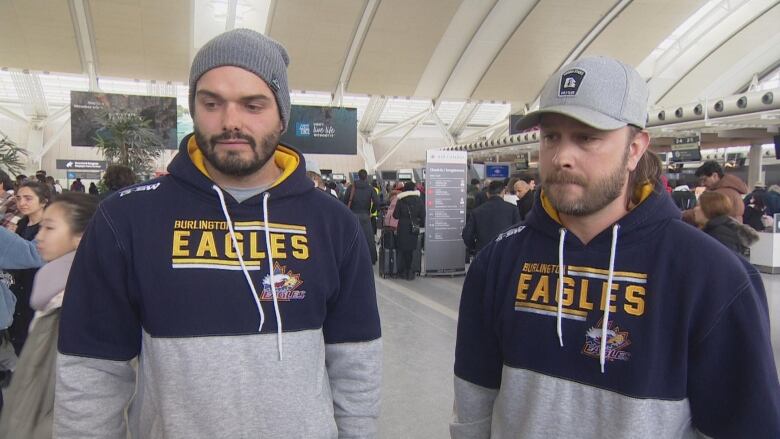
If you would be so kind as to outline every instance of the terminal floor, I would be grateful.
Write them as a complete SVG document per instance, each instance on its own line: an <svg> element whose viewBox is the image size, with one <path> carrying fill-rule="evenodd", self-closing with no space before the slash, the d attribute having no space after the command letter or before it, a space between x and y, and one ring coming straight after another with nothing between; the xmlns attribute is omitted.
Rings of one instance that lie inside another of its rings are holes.
<svg viewBox="0 0 780 439"><path fill-rule="evenodd" d="M448 425L451 417L453 397L452 373L458 306L464 277L421 277L413 281L390 279L383 279L375 275L379 308L382 321L384 352L384 371L382 413L380 419L380 439L424 438L429 439L449 438ZM780 275L762 275L767 293L772 327L772 340L776 365L780 366Z"/></svg>

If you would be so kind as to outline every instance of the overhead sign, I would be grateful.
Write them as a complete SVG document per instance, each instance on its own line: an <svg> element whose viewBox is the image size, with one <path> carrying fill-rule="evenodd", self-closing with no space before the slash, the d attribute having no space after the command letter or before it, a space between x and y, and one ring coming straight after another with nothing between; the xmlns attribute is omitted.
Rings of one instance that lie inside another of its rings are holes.
<svg viewBox="0 0 780 439"><path fill-rule="evenodd" d="M67 179L72 180L78 178L92 180L100 180L101 176L99 172L89 171L67 171Z"/></svg>
<svg viewBox="0 0 780 439"><path fill-rule="evenodd" d="M672 154L670 162L680 162L701 161L700 145L700 136L696 135L694 136L681 137L673 139L671 146Z"/></svg>
<svg viewBox="0 0 780 439"><path fill-rule="evenodd" d="M293 105L291 111L287 130L280 139L281 143L291 146L306 154L347 154L351 155L357 153L357 110L353 108L345 108Z"/></svg>
<svg viewBox="0 0 780 439"><path fill-rule="evenodd" d="M465 256L466 248L461 236L466 219L466 205L467 153L463 151L428 150L426 169L426 208L424 270L426 275L461 273L465 271Z"/></svg>
<svg viewBox="0 0 780 439"><path fill-rule="evenodd" d="M56 159L56 169L73 170L94 170L101 171L107 169L107 162L103 160L68 160Z"/></svg>
<svg viewBox="0 0 780 439"><path fill-rule="evenodd" d="M509 177L509 165L505 164L485 164L485 178L490 179L504 179Z"/></svg>
<svg viewBox="0 0 780 439"><path fill-rule="evenodd" d="M97 119L105 111L112 113L135 113L148 122L150 127L160 136L166 149L177 149L177 119L176 98L172 97L148 96L71 91L71 145L76 146L95 146L97 136L106 137L110 136L110 132L103 127Z"/></svg>

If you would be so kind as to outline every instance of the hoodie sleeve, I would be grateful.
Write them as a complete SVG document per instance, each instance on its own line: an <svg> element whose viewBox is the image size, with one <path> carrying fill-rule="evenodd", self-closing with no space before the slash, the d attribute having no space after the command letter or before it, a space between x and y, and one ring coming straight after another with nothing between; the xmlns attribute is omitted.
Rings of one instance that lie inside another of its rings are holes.
<svg viewBox="0 0 780 439"><path fill-rule="evenodd" d="M486 289L487 278L484 266L490 254L488 250L479 254L470 268L465 279L460 304L455 354L455 395L453 421L450 426L451 438L490 438L493 405L500 386L502 363L499 341L496 333L492 328L493 317L492 308L493 298L491 292Z"/></svg>
<svg viewBox="0 0 780 439"><path fill-rule="evenodd" d="M355 219L353 240L346 251L339 270L340 288L336 295L328 302L327 316L323 328L326 347L326 365L333 397L334 413L340 438L370 438L377 437L382 367L382 356L381 333L372 268L367 244Z"/></svg>
<svg viewBox="0 0 780 439"><path fill-rule="evenodd" d="M702 433L710 437L729 437L780 438L780 387L770 341L770 332L766 297L760 282L746 283L735 299L722 310L711 329L691 347L688 376L689 376L688 390L694 426Z"/></svg>
<svg viewBox="0 0 780 439"><path fill-rule="evenodd" d="M23 269L40 267L43 263L38 253L35 241L28 241L20 236L3 227L0 227L0 269Z"/></svg>
<svg viewBox="0 0 780 439"><path fill-rule="evenodd" d="M115 227L101 205L84 234L73 263L66 288L61 317L54 414L54 437L61 438L124 438L126 434L125 410L134 392L136 375L129 361L140 352L141 330L136 307L128 293L127 261L122 243L115 234Z"/></svg>

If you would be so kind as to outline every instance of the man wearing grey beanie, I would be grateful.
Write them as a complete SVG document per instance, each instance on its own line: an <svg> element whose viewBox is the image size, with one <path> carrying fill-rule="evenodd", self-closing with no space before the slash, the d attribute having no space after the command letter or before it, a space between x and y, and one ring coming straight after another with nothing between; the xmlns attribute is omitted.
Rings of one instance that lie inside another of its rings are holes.
<svg viewBox="0 0 780 439"><path fill-rule="evenodd" d="M184 138L166 176L126 189L104 200L83 238L70 275L61 318L54 426L55 438L126 438L129 431L133 438L231 438L248 437L301 438L376 437L381 373L381 336L372 269L367 246L355 217L336 199L316 189L307 177L303 154L278 142L290 118L286 49L277 42L251 30L237 29L217 36L198 50L191 67L189 105L195 132Z"/></svg>

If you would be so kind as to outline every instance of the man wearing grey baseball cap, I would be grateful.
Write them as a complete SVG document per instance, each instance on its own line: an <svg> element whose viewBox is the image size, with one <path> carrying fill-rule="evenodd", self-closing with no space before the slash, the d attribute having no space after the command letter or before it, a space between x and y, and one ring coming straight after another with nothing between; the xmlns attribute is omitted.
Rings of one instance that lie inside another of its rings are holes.
<svg viewBox="0 0 780 439"><path fill-rule="evenodd" d="M104 200L83 238L71 270L61 316L54 427L54 438L127 438L181 438L301 438L376 437L381 375L381 338L372 267L358 221L342 203L314 187L307 177L304 154L278 143L291 115L287 76L288 54L281 44L252 30L238 29L217 36L198 50L191 67L189 104L195 132L184 138L166 176L126 189Z"/></svg>
<svg viewBox="0 0 780 439"><path fill-rule="evenodd" d="M541 190L524 224L505 231L479 253L468 272L461 297L456 348L454 420L450 427L452 438L607 438L780 437L780 389L770 341L767 301L761 278L754 268L719 243L681 221L679 211L659 182L661 162L648 150L649 136L645 128L648 93L646 83L632 67L611 58L583 58L563 67L548 80L540 97L540 108L519 121L519 129L541 127L539 162Z"/></svg>

